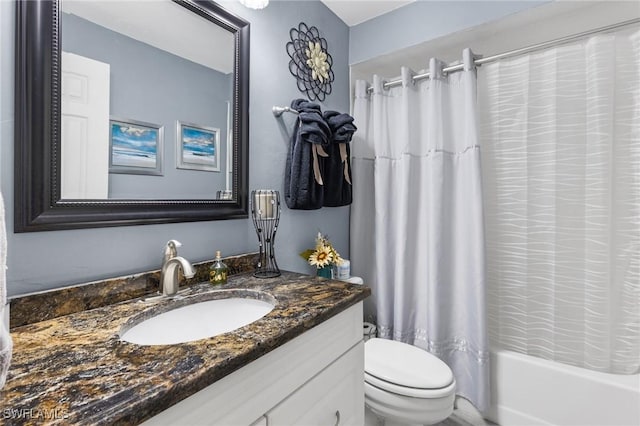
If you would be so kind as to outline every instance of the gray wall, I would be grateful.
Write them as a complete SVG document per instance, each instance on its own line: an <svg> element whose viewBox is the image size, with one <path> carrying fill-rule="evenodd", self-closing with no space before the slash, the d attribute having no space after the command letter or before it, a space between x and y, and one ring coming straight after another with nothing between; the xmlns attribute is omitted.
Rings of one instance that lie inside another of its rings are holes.
<svg viewBox="0 0 640 426"><path fill-rule="evenodd" d="M176 120L220 129L220 159L226 159L227 103L231 97L231 76L195 63L100 26L74 15L62 13L62 47L65 51L110 64L110 115L115 117L153 123L164 127L163 176L157 176L111 173L109 177L109 198L183 199L196 198L214 198L216 190L226 189L226 161L221 160L219 173L176 169Z"/></svg>
<svg viewBox="0 0 640 426"><path fill-rule="evenodd" d="M14 3L0 0L0 185L7 209L8 253L8 291L11 296L114 276L158 268L163 244L174 237L183 243L180 253L192 261L212 259L216 250L222 250L224 256L257 250L257 239L250 219L222 221L13 234L13 204L14 52ZM303 97L288 70L289 59L285 49L290 29L302 21L318 27L327 41L334 63L335 80L332 93L323 104L324 108L345 111L349 109L348 75L348 28L319 1L290 2L274 1L262 11L249 10L234 2L221 2L225 7L251 22L250 159L250 189L263 188L283 189L283 177L288 135L294 119L290 114L278 121L271 113L272 105L288 105L293 98ZM301 272L313 272L298 255L300 251L313 246L315 235L319 230L329 235L340 253L348 258L348 207L322 209L315 211L291 211L284 206L276 240L276 255L281 268Z"/></svg>
<svg viewBox="0 0 640 426"><path fill-rule="evenodd" d="M354 26L350 29L349 50L349 61L351 65L388 53L495 20L514 13L549 2L549 0L531 1L429 1L419 0L386 14Z"/></svg>

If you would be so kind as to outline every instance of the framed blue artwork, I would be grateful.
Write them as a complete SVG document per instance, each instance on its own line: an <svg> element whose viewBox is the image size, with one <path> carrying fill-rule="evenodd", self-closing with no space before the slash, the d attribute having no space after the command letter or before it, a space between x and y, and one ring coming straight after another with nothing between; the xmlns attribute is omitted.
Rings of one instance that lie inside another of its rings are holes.
<svg viewBox="0 0 640 426"><path fill-rule="evenodd" d="M141 174L162 176L163 126L129 119L110 117L110 152L109 169L110 173Z"/></svg>
<svg viewBox="0 0 640 426"><path fill-rule="evenodd" d="M220 129L216 128L178 121L177 124L177 149L176 153L177 161L177 168L184 169L219 172L220 170Z"/></svg>

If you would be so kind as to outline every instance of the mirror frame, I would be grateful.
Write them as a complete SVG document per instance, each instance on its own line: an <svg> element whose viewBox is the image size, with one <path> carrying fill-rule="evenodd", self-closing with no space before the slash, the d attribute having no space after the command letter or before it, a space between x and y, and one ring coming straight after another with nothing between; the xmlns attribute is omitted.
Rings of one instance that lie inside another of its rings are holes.
<svg viewBox="0 0 640 426"><path fill-rule="evenodd" d="M234 34L233 118L232 122L233 154L233 200L194 199L190 200L65 200L60 199L60 114L61 110L60 89L60 6L58 0L17 0L16 5L16 51L14 189L15 193L14 232L24 232L214 220L248 218L249 56L250 24L210 0L172 0L176 3L228 30Z"/></svg>

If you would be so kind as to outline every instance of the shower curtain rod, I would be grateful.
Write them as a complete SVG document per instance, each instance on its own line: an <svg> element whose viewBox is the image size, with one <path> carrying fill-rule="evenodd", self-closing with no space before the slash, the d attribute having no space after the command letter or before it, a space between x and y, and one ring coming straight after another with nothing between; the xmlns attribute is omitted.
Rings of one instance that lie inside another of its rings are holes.
<svg viewBox="0 0 640 426"><path fill-rule="evenodd" d="M633 19L583 32L536 44L486 57L479 57L473 62L477 66L508 57L533 52L545 48L563 44L595 34L614 30L626 26L640 23L640 18ZM387 81L383 85L383 90L402 85L402 79ZM464 68L464 63L443 68L443 73L449 73L459 71ZM412 77L413 82L429 78L431 73L427 72L416 75ZM374 88L368 87L366 93L371 93Z"/></svg>

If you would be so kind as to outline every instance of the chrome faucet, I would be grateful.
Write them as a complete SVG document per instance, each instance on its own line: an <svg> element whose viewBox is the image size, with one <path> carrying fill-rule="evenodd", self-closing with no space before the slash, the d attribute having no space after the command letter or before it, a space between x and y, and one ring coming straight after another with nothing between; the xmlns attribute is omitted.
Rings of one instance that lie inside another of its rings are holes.
<svg viewBox="0 0 640 426"><path fill-rule="evenodd" d="M194 277L195 272L191 264L183 257L178 256L172 258L166 262L162 270L161 281L162 293L166 296L172 296L176 294L179 286L178 277L178 266L182 266L184 277L189 278Z"/></svg>
<svg viewBox="0 0 640 426"><path fill-rule="evenodd" d="M183 245L178 241L173 239L168 241L164 249L164 251L162 263L162 269L166 263L167 262L172 258L177 256L178 254L178 247L180 247Z"/></svg>
<svg viewBox="0 0 640 426"><path fill-rule="evenodd" d="M160 283L163 283L165 280L165 265L170 259L178 256L178 247L181 247L182 245L179 241L172 239L167 242L164 249L163 257L161 266L161 270ZM177 280L177 271L174 271L175 275L174 280Z"/></svg>
<svg viewBox="0 0 640 426"><path fill-rule="evenodd" d="M171 296L176 294L179 286L178 273L178 266L182 266L184 277L189 278L194 277L195 273L192 265L184 258L177 255L177 248L181 246L181 243L175 240L170 240L165 247L160 277L160 288L161 286L163 296Z"/></svg>

